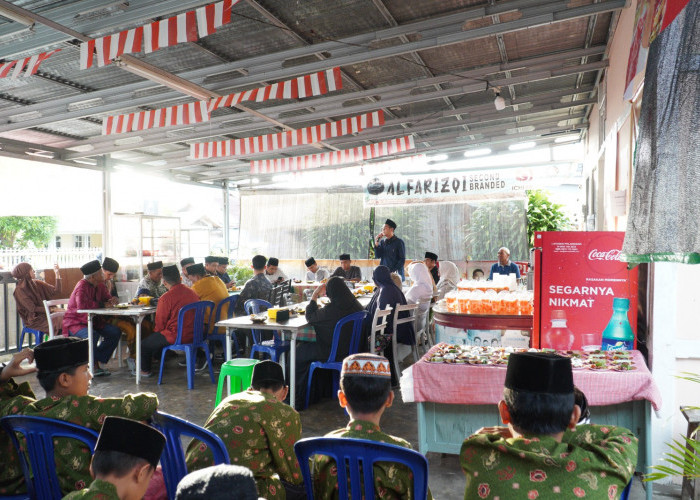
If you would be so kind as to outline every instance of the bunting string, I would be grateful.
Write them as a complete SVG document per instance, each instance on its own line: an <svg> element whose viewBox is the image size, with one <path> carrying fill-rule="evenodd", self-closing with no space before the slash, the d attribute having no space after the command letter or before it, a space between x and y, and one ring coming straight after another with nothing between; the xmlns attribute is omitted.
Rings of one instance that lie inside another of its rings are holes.
<svg viewBox="0 0 700 500"><path fill-rule="evenodd" d="M250 173L255 174L264 174L296 171L329 166L334 166L362 161L415 149L414 136L405 136L400 138L351 149L311 155L276 159L251 161Z"/></svg>
<svg viewBox="0 0 700 500"><path fill-rule="evenodd" d="M383 110L376 111L337 121L290 131L240 139L208 142L204 143L195 143L190 145L190 158L195 159L203 159L215 157L238 156L277 150L299 145L311 144L331 138L359 132L367 128L384 125L384 115Z"/></svg>
<svg viewBox="0 0 700 500"><path fill-rule="evenodd" d="M10 77L10 78L14 79L20 76L27 77L36 74L39 68L40 64L54 54L60 51L62 49L57 49L52 51L40 53L29 57L0 64L0 78Z"/></svg>

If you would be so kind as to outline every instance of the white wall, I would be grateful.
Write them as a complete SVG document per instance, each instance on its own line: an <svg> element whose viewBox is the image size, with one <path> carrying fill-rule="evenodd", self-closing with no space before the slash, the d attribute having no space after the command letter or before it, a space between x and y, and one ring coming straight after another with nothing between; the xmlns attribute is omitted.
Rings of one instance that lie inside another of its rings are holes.
<svg viewBox="0 0 700 500"><path fill-rule="evenodd" d="M700 266L668 263L655 263L653 267L653 314L652 337L650 349L650 366L655 380L661 391L663 399L662 409L652 419L652 463L657 464L661 463L663 455L668 449L666 445L672 439L678 439L679 434L685 435L687 424L679 410L680 405L700 405L700 387L696 384L679 379L675 376L685 371L700 373L700 330L698 326L697 313L700 308L700 294L697 286L700 281Z"/></svg>

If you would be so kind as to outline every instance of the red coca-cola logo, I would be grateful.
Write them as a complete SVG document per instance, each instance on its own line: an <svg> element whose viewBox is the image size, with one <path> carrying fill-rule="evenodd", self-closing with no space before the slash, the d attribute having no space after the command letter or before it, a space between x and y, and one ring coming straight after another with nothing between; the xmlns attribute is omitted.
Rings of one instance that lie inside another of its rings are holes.
<svg viewBox="0 0 700 500"><path fill-rule="evenodd" d="M619 261L620 259L621 250L616 249L612 249L607 251L600 251L596 249L592 249L588 255L588 260L609 261Z"/></svg>

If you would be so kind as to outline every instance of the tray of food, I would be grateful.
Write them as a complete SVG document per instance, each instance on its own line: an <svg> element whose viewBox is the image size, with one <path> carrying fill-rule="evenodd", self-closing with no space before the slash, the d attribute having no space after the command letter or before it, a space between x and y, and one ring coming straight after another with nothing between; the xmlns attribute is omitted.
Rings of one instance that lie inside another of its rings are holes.
<svg viewBox="0 0 700 500"><path fill-rule="evenodd" d="M572 369L586 369L596 371L606 370L619 371L632 371L637 369L629 351L577 351L573 350L559 351L552 349L543 349L481 346L457 345L441 343L423 359L430 363L461 364L495 366L506 366L510 355L515 352L548 352L571 358Z"/></svg>

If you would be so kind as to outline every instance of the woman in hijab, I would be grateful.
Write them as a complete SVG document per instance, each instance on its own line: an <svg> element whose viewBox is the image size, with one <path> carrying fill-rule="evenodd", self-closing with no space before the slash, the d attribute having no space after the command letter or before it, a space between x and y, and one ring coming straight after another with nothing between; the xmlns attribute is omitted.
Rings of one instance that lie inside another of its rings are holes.
<svg viewBox="0 0 700 500"><path fill-rule="evenodd" d="M314 292L306 309L306 318L309 324L314 327L316 334L316 342L298 342L296 354L296 401L300 404L304 403L310 365L314 361L327 361L331 351L335 326L339 320L353 313L364 310L341 277L331 277L327 283L318 287ZM348 324L343 327L336 352L336 360L339 361L348 356L352 331L352 325ZM318 297L325 292L330 301L325 307L319 308L317 301ZM323 375L322 371L314 375L314 380Z"/></svg>
<svg viewBox="0 0 700 500"><path fill-rule="evenodd" d="M440 275L440 279L437 284L438 300L444 299L446 293L455 290L460 279L460 272L457 266L453 263L449 261L441 261L439 271Z"/></svg>
<svg viewBox="0 0 700 500"><path fill-rule="evenodd" d="M407 291L405 295L408 303L419 303L424 300L428 299L432 299L434 293L436 293L436 288L429 270L423 262L412 262L408 268L408 272L413 284ZM427 303L423 310L429 309L429 303Z"/></svg>
<svg viewBox="0 0 700 500"><path fill-rule="evenodd" d="M61 292L62 282L58 265L54 265L56 281L55 287L40 280L35 280L35 272L29 263L24 262L17 265L12 271L12 275L17 282L14 294L18 312L23 322L24 326L47 333L49 332L48 322L43 302L45 300L50 300ZM54 323L54 330L57 334L63 318L55 318Z"/></svg>
<svg viewBox="0 0 700 500"><path fill-rule="evenodd" d="M406 298L401 290L393 281L388 267L379 265L373 272L373 280L378 289L366 308L368 312L363 329L363 338L369 338L374 314L377 309L384 310L388 306L395 308L397 304L402 305L407 305ZM398 385L398 374L394 373L393 355L391 341L391 332L393 332L393 313L388 318L384 339L377 338L377 345L373 346L374 350L383 350L385 358L389 359L392 370L392 385ZM398 326L397 339L399 343L410 345L415 343L413 323L405 323ZM400 315L400 318L406 317L409 313L405 312Z"/></svg>

